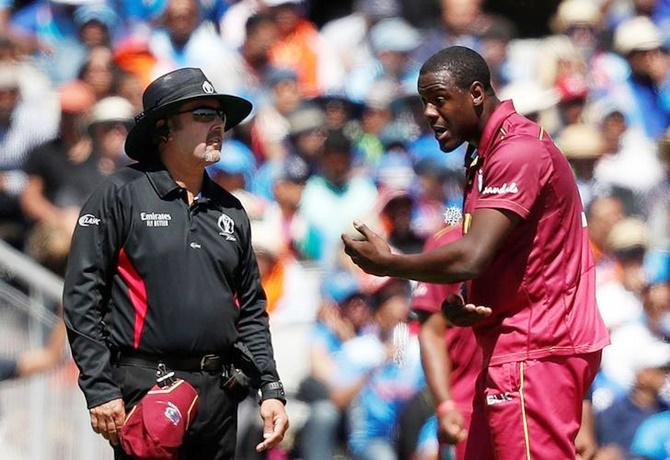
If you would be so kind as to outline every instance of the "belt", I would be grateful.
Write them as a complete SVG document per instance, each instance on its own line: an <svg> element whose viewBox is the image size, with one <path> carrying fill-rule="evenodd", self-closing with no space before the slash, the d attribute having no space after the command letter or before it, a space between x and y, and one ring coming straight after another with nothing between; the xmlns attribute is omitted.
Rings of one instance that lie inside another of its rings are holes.
<svg viewBox="0 0 670 460"><path fill-rule="evenodd" d="M208 354L196 357L177 357L162 355L151 355L138 352L127 352L119 352L114 360L115 363L133 365L143 367L157 368L159 363L164 363L168 370L183 371L195 371L218 372L222 371L224 366L228 362L220 355L212 354Z"/></svg>

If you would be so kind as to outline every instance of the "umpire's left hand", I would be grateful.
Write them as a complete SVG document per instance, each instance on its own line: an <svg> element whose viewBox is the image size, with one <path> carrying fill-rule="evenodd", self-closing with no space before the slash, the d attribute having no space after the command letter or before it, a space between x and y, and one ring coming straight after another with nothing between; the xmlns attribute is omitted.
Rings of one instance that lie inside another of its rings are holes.
<svg viewBox="0 0 670 460"><path fill-rule="evenodd" d="M125 412L123 400L119 398L108 402L90 409L91 426L95 432L100 434L114 445L117 445L119 441L119 432L125 421Z"/></svg>
<svg viewBox="0 0 670 460"><path fill-rule="evenodd" d="M280 401L276 399L268 399L262 402L260 409L260 414L263 421L263 436L264 440L256 446L257 452L262 452L275 446L282 441L289 426L288 418L285 409L284 404Z"/></svg>

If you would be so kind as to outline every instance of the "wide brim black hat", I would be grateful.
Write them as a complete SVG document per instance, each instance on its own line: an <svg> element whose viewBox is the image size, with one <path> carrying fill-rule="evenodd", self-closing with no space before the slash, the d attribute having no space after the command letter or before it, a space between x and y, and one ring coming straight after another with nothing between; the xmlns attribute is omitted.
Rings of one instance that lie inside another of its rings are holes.
<svg viewBox="0 0 670 460"><path fill-rule="evenodd" d="M125 144L125 152L129 157L139 161L146 159L155 154L155 146L152 141L152 134L156 121L169 114L182 104L189 101L200 99L217 99L226 117L225 130L231 129L245 119L252 110L252 104L246 99L232 95L217 93L212 84L199 68L182 68L163 75L152 82L143 93L143 111L135 117L135 123L129 132Z"/></svg>

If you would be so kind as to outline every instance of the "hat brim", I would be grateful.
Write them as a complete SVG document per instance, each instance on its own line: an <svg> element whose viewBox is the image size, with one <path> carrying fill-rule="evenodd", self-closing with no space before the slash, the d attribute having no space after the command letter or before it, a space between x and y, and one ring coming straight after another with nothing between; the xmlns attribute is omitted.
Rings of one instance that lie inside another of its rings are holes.
<svg viewBox="0 0 670 460"><path fill-rule="evenodd" d="M214 93L180 98L164 105L148 111L138 120L130 130L126 139L124 148L126 153L130 158L141 161L151 157L154 153L155 147L152 142L151 133L156 121L168 114L176 107L189 101L203 99L214 99L218 101L226 116L226 124L224 130L228 130L236 126L250 114L253 106L249 101L243 98L231 95Z"/></svg>

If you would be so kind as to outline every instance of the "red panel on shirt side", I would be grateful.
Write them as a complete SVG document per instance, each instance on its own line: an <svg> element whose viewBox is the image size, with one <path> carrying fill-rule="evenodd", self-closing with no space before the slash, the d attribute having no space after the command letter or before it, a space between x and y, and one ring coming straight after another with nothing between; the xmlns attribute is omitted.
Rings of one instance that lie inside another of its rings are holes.
<svg viewBox="0 0 670 460"><path fill-rule="evenodd" d="M134 334L134 348L138 350L148 307L147 298L147 292L145 282L139 274L128 257L123 247L119 253L117 270L125 282L128 287L129 297L135 311Z"/></svg>

